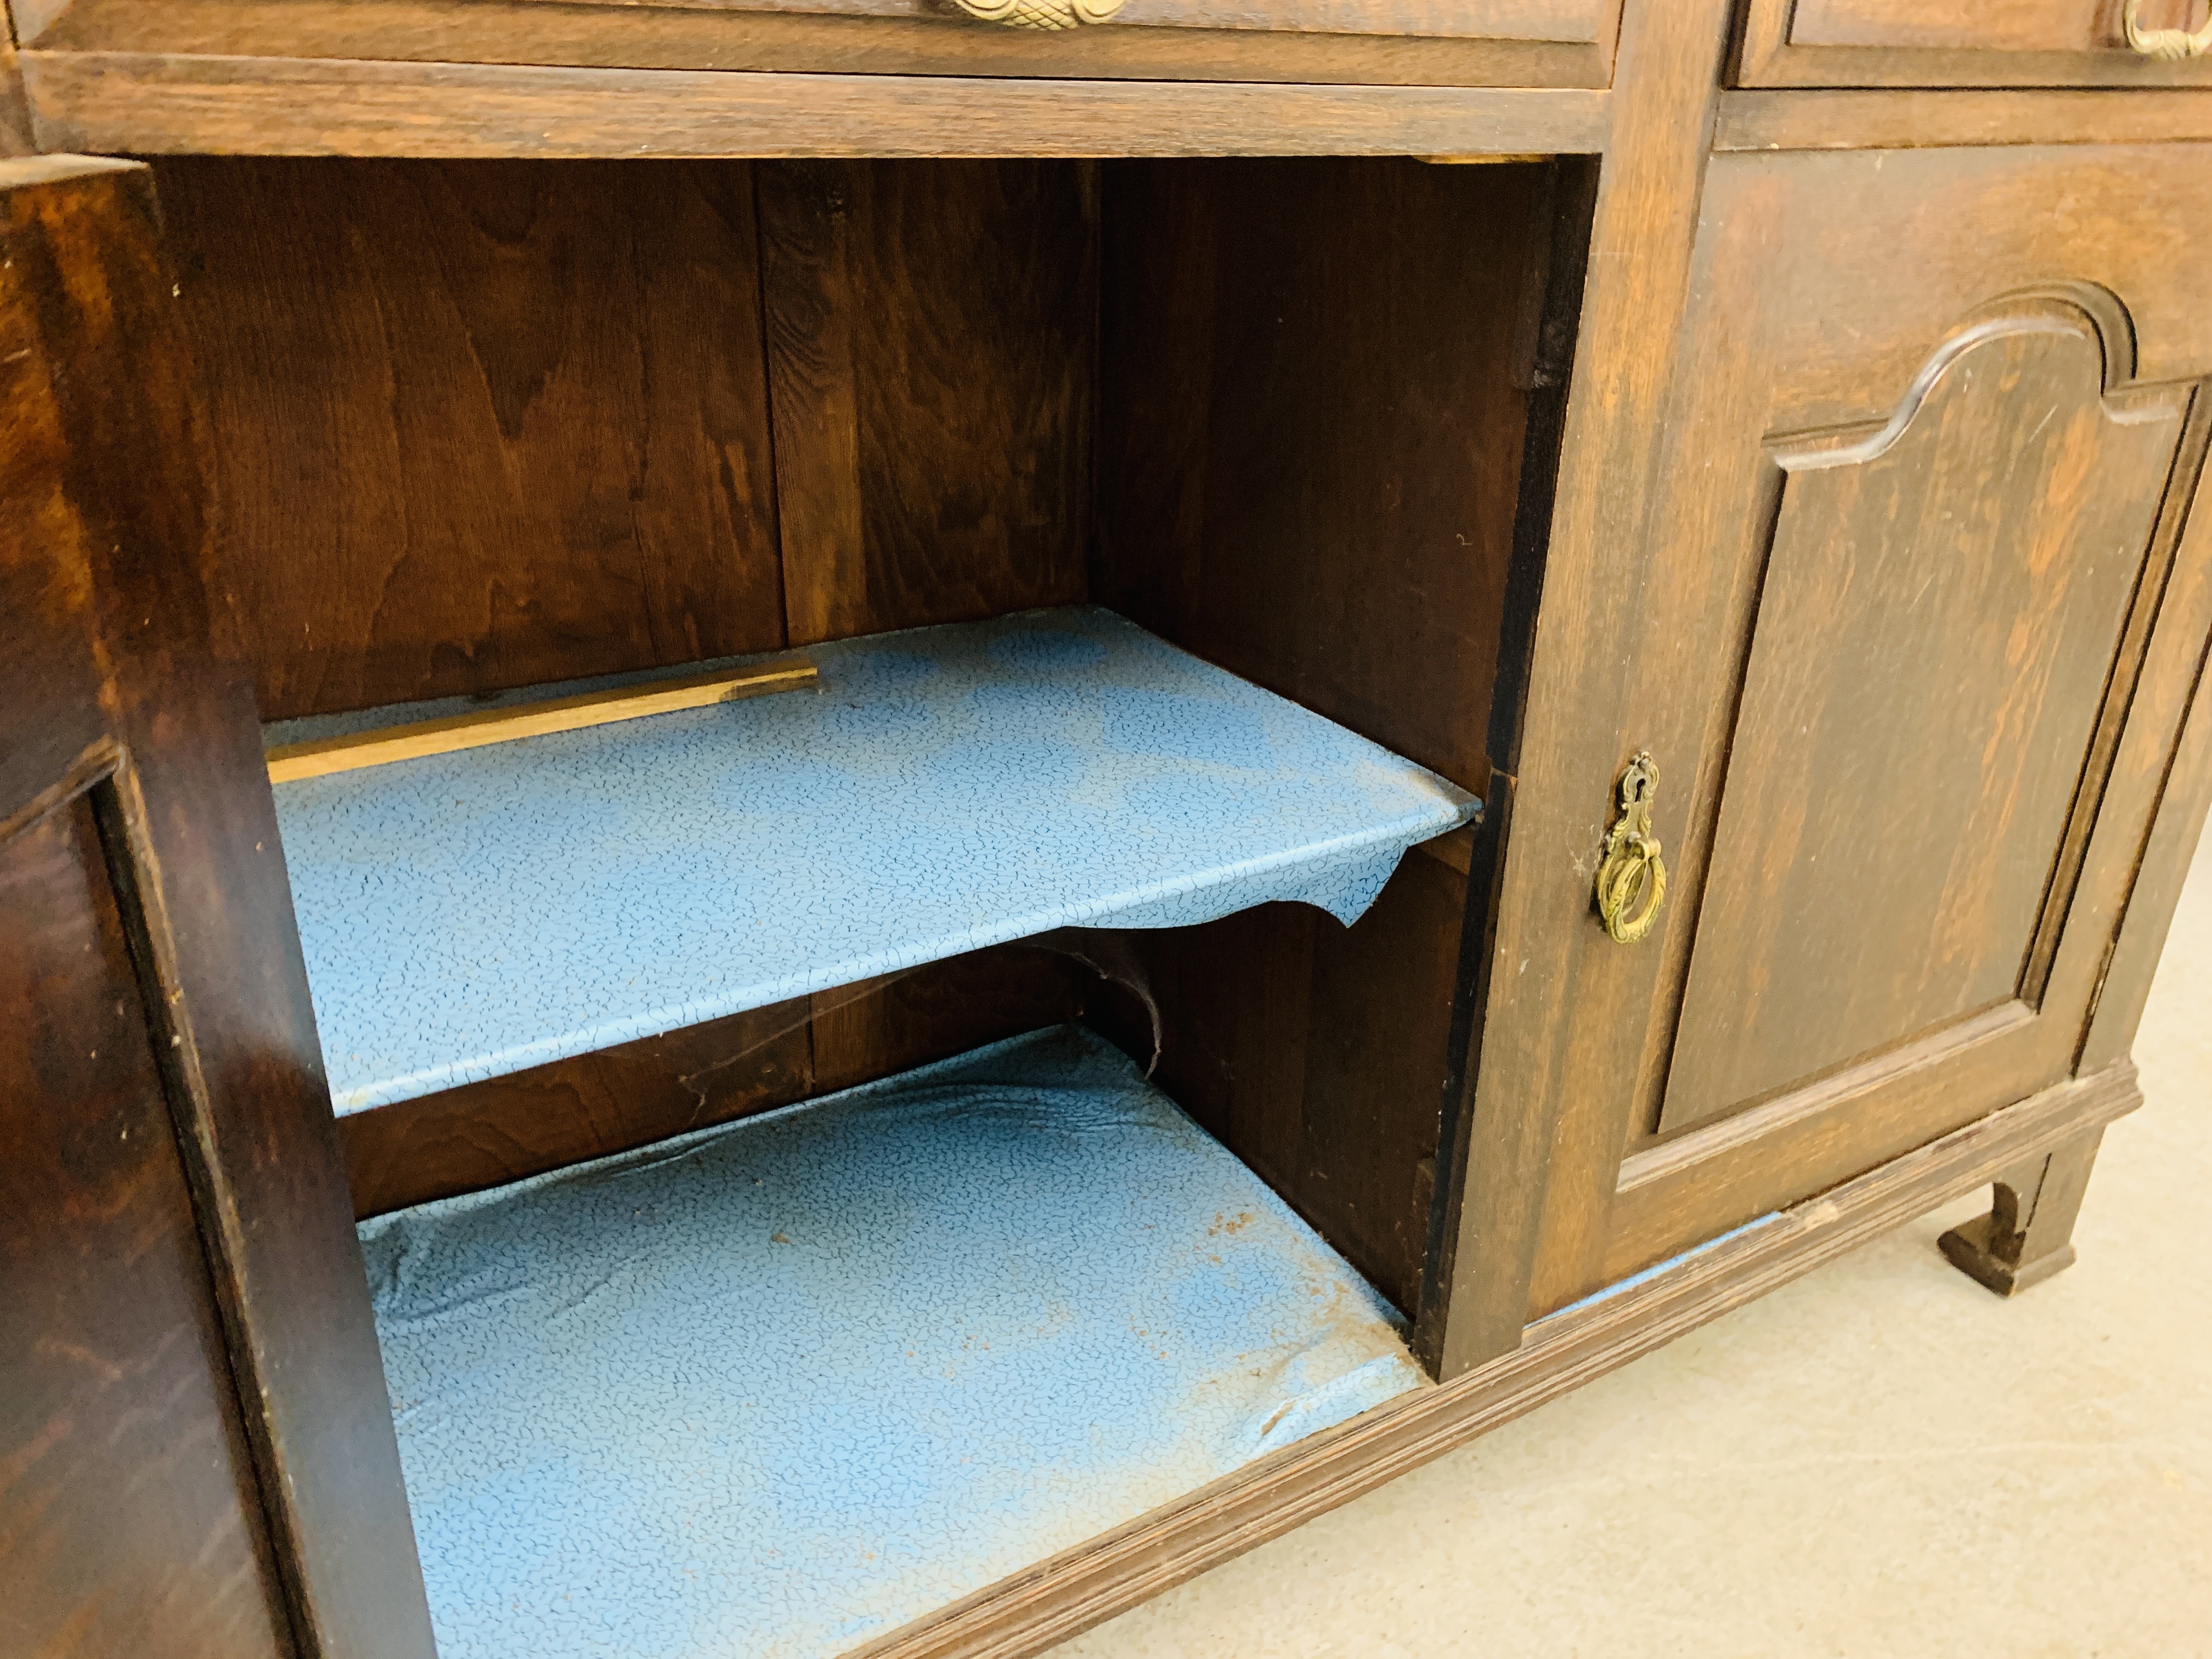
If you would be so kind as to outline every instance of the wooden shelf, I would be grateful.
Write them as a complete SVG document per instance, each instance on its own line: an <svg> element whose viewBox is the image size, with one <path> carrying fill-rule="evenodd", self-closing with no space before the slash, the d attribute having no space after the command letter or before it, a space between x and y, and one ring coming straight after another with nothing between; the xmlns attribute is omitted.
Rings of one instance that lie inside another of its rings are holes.
<svg viewBox="0 0 2212 1659"><path fill-rule="evenodd" d="M596 1652L839 1654L1372 1407L1429 1386L1404 1346L1400 1317L1261 1182L1094 1033L1062 1025L823 1099L504 1188L378 1218L361 1229L440 1653L448 1659L540 1659Z"/></svg>
<svg viewBox="0 0 2212 1659"><path fill-rule="evenodd" d="M1480 804L1446 781L1100 611L1079 607L812 647L819 687L279 784L275 795L331 1090L341 1114L407 1099L1062 927L1183 927L1278 899L1313 902L1349 923L1373 900L1406 848L1470 822ZM461 701L287 722L266 730L272 748L462 712ZM509 694L515 702L595 689L593 683Z"/></svg>

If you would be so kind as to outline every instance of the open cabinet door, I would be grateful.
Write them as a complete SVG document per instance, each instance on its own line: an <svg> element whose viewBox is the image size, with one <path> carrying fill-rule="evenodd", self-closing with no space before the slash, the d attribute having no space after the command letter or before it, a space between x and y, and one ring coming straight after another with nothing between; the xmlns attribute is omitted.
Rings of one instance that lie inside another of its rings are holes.
<svg viewBox="0 0 2212 1659"><path fill-rule="evenodd" d="M244 1659L258 1654L422 1659L434 1653L385 1389L259 748L251 683L203 580L209 526L198 452L201 416L159 250L150 174L134 163L44 156L0 166L0 1654L9 1659Z"/></svg>

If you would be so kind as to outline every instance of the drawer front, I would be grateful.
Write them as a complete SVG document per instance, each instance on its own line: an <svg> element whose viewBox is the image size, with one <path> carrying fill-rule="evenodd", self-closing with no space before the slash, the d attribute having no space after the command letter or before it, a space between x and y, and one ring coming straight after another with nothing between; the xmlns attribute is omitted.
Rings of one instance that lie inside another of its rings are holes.
<svg viewBox="0 0 2212 1659"><path fill-rule="evenodd" d="M2212 47L2212 0L2134 0L2134 44L2129 30L2130 0L1747 0L1737 82L1747 86L1851 87L1904 86L2212 86L2212 53L2179 38L2192 35Z"/></svg>
<svg viewBox="0 0 2212 1659"><path fill-rule="evenodd" d="M653 69L1423 85L1600 87L1608 84L1621 0L678 0L658 5L624 0L351 0L341 6L278 0L16 0L21 46L45 54L83 52Z"/></svg>

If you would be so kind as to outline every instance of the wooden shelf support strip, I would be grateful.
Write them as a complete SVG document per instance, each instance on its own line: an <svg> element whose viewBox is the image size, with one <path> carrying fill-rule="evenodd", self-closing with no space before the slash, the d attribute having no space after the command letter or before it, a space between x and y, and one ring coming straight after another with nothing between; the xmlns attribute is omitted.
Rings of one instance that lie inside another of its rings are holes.
<svg viewBox="0 0 2212 1659"><path fill-rule="evenodd" d="M588 727L812 686L818 678L814 663L800 657L742 668L684 676L278 746L266 752L270 780L274 784Z"/></svg>

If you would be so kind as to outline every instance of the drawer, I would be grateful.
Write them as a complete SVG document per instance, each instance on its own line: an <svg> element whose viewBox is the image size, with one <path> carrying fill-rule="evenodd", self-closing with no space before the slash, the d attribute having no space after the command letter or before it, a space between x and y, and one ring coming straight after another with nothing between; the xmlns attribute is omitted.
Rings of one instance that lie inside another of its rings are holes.
<svg viewBox="0 0 2212 1659"><path fill-rule="evenodd" d="M1608 84L1621 0L678 0L657 5L627 0L16 0L19 44L42 55L86 52L612 68L1379 84L1590 88Z"/></svg>
<svg viewBox="0 0 2212 1659"><path fill-rule="evenodd" d="M1747 0L1736 83L1747 86L1843 87L1924 86L2212 86L2212 53L2176 37L2194 36L2212 47L2212 0ZM2197 51L2197 57L2160 55L2161 46L2169 52Z"/></svg>

